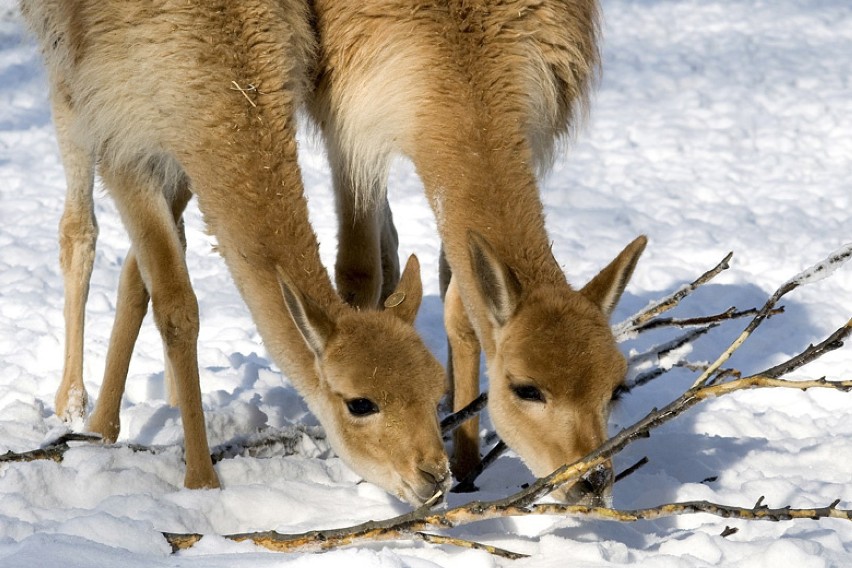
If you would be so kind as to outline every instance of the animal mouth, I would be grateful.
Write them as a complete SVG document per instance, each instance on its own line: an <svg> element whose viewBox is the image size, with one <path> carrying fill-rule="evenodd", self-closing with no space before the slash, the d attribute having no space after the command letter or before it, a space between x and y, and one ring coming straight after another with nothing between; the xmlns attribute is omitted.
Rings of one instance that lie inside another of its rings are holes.
<svg viewBox="0 0 852 568"><path fill-rule="evenodd" d="M555 491L553 496L564 503L594 507L607 507L611 505L612 499L612 470L607 466L599 465L587 473L571 486Z"/></svg>
<svg viewBox="0 0 852 568"><path fill-rule="evenodd" d="M431 475L429 475L431 483L414 485L403 479L404 499L416 507L431 507L443 501L445 498L451 484L451 476L448 469L441 479L436 479Z"/></svg>

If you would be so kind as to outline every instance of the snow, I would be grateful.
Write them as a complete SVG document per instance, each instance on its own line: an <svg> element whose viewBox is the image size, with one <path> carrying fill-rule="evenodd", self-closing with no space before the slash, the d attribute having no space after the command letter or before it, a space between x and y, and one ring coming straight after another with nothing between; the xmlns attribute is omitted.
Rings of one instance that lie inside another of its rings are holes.
<svg viewBox="0 0 852 568"><path fill-rule="evenodd" d="M614 318L615 323L689 282L734 250L730 268L682 303L674 314L685 317L758 306L780 285L852 242L852 4L834 0L604 0L604 73L589 120L541 186L554 251L573 283L584 282L639 233L651 240ZM852 566L852 523L835 519L766 523L723 519L702 514L627 524L571 518L508 519L471 525L453 533L532 555L523 561L499 560L484 552L406 542L377 544L320 554L278 554L213 536L174 556L160 531L222 533L272 529L289 532L338 527L406 512L406 505L353 475L320 441L303 440L290 457L225 459L216 466L224 488L216 491L184 490L179 413L164 400L161 344L147 319L133 357L122 413L121 442L161 446L156 454L76 443L61 463L45 461L0 465L0 566L128 567L177 566L399 567L582 566ZM64 178L48 109L44 74L33 45L23 32L12 0L0 0L0 454L36 448L65 431L52 409L62 367L63 300L56 234L63 203ZM749 508L763 495L768 506L852 506L852 394L815 389L746 391L705 402L626 449L615 461L619 470L647 455L651 463L615 486L614 506L628 509L699 498ZM194 206L187 215L188 261L202 316L199 357L209 436L215 446L259 431L317 425L294 389L271 362ZM778 363L846 323L852 311L852 268L845 266L784 296L785 313L767 320L726 364L751 373ZM425 297L417 328L440 359L446 358L437 276L436 227L410 163L400 162L392 169L390 191L403 254L418 253L423 267ZM102 196L96 206L101 230L87 314L85 385L94 398L102 376L119 272L128 242L111 202ZM329 172L320 145L308 135L302 137L304 179L325 265L333 266L335 232ZM624 397L610 421L613 433L674 398L694 381L694 373L679 368ZM517 457L506 455L481 477L479 499L511 494L532 478ZM681 353L693 361L712 360L739 334L745 322L731 322L711 331ZM793 378L851 379L852 349L833 351L793 374ZM673 336L666 330L649 332L624 343L625 352L638 352ZM727 538L720 535L727 525L740 530ZM452 495L451 505L473 497Z"/></svg>

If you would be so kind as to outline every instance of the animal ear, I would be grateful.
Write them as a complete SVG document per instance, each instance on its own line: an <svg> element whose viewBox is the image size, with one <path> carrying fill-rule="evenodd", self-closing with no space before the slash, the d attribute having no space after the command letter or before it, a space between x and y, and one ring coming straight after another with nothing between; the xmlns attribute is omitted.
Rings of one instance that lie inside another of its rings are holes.
<svg viewBox="0 0 852 568"><path fill-rule="evenodd" d="M423 293L419 262L416 256L412 254L409 257L398 284L395 290L384 302L384 308L409 324L413 325L422 300Z"/></svg>
<svg viewBox="0 0 852 568"><path fill-rule="evenodd" d="M318 304L310 298L302 294L282 268L278 265L276 269L279 283L285 303L291 318L308 346L318 358L321 358L330 337L334 331L335 326L332 320Z"/></svg>
<svg viewBox="0 0 852 568"><path fill-rule="evenodd" d="M641 235L633 241L607 266L587 284L579 292L597 305L607 317L612 313L622 294L647 243L647 237Z"/></svg>
<svg viewBox="0 0 852 568"><path fill-rule="evenodd" d="M477 286L494 322L501 328L516 311L521 295L521 285L517 278L510 268L498 258L496 253L489 243L478 233L474 231L468 231L468 243L471 259L471 266Z"/></svg>

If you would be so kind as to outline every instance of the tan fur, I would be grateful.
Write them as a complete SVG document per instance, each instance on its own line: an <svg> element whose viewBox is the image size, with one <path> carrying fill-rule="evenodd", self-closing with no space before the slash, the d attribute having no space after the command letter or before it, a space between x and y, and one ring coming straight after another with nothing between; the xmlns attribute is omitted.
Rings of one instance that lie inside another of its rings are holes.
<svg viewBox="0 0 852 568"><path fill-rule="evenodd" d="M455 376L456 409L478 392L479 342L484 347L490 380L490 413L499 433L539 476L576 459L605 438L610 398L625 376L625 363L615 344L607 321L646 242L640 237L591 285L579 293L571 288L551 251L535 176L548 167L556 141L574 126L584 111L598 64L598 6L595 0L383 0L370 2L315 0L321 52L319 81L311 109L326 138L333 167L340 172L337 191L351 193L340 231L356 235L359 222L379 234L389 229L383 203L389 158L398 153L413 160L435 214L452 278L442 278L447 288L445 314ZM363 287L381 278L347 280L347 269L356 266L363 273L365 256L375 268L382 251L361 252L351 241L338 251L338 286L347 297L366 299L378 294ZM478 458L475 424L457 439L455 473L462 476ZM538 388L544 401L522 400L515 390L523 385Z"/></svg>
<svg viewBox="0 0 852 568"><path fill-rule="evenodd" d="M22 0L22 12L40 42L50 77L53 107L68 180L68 198L60 242L67 297L68 365L57 398L57 411L66 416L85 412L85 400L68 401L70 393L83 392L81 367L83 313L97 231L91 202L94 164L116 203L133 244L120 281L119 305L102 393L90 426L112 440L118 433L118 410L130 353L150 296L155 320L164 342L167 372L175 378L185 433L188 487L216 487L219 482L210 460L201 405L196 350L199 313L185 265L180 217L191 190L273 359L292 380L324 426L334 449L356 472L414 504L422 503L450 481L435 408L445 388L444 373L411 326L422 296L416 259L409 262L400 286L405 299L397 308L381 311L356 311L340 301L320 261L317 240L310 226L297 163L294 114L310 84L315 44L307 7L301 0L153 0L139 3L116 0ZM367 398L378 411L365 416L354 416L347 403Z"/></svg>

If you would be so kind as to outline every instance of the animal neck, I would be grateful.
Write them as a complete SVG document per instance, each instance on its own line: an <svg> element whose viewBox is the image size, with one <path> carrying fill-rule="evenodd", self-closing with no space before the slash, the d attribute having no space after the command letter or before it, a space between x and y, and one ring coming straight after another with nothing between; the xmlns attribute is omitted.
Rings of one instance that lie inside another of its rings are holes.
<svg viewBox="0 0 852 568"><path fill-rule="evenodd" d="M336 294L320 258L318 242L309 222L307 202L303 192L294 141L273 145L272 141L291 140L290 136L261 134L243 142L249 150L235 152L197 163L188 156L184 161L209 230L217 238L217 245L249 310L268 351L312 406L321 388L314 354L308 347L292 320L284 303L275 267L283 267L293 283L335 319L348 308Z"/></svg>
<svg viewBox="0 0 852 568"><path fill-rule="evenodd" d="M532 154L524 137L519 133L507 135L507 130L494 124L477 125L470 129L442 129L426 152L413 158L436 216L445 252L465 300L480 304L470 258L469 231L477 231L491 245L501 260L511 268L524 290L529 291L542 286L568 287L565 276L552 254L532 163ZM493 351L491 327L484 305L475 305L470 314L487 354Z"/></svg>

